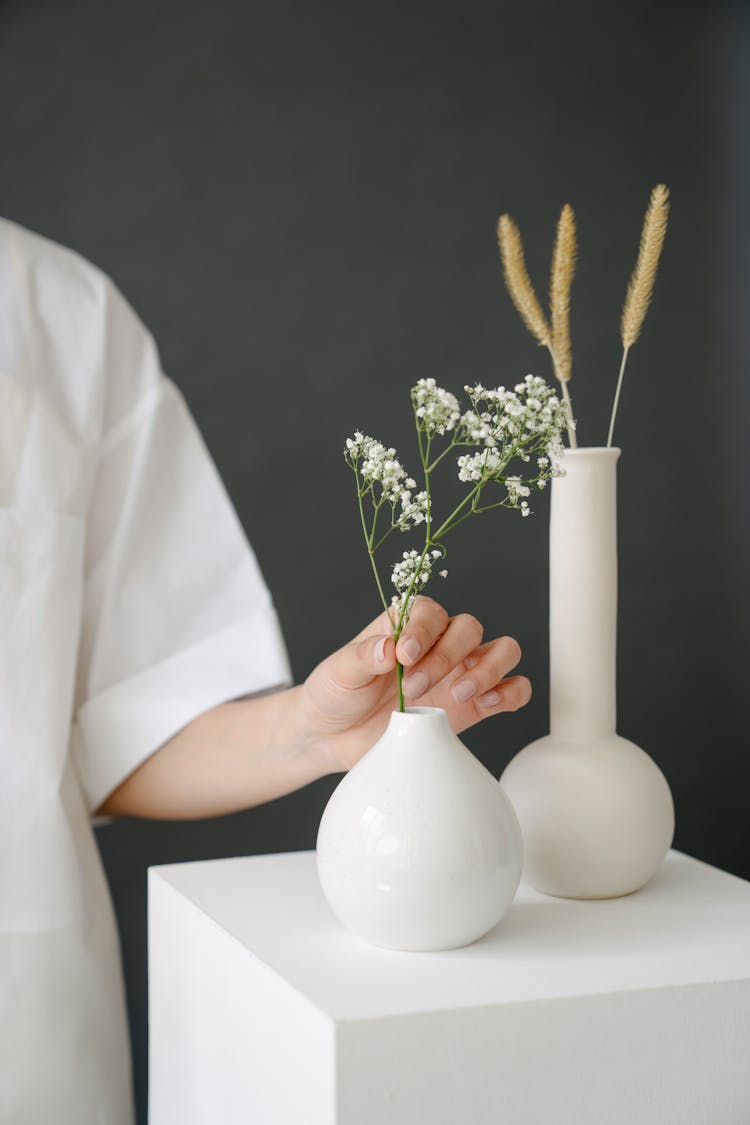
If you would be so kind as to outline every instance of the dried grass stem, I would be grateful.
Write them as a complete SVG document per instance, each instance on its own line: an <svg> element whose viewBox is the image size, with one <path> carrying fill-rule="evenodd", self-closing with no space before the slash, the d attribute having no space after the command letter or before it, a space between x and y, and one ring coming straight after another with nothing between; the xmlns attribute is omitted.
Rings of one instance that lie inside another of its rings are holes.
<svg viewBox="0 0 750 1125"><path fill-rule="evenodd" d="M638 339L651 301L658 267L667 228L669 213L669 191L665 185L659 184L652 190L642 229L638 256L635 268L629 282L621 320L621 333L623 352L610 421L607 446L612 446L615 423L629 350Z"/></svg>

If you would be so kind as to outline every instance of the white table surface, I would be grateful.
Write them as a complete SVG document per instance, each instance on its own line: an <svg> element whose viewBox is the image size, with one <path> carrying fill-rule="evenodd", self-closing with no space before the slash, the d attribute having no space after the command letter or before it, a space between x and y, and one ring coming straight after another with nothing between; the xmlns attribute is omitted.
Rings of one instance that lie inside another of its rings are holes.
<svg viewBox="0 0 750 1125"><path fill-rule="evenodd" d="M334 1020L377 1018L463 1006L498 1004L750 978L750 884L673 850L651 882L635 894L617 899L586 902L549 898L522 884L510 911L495 929L471 947L440 953L400 953L373 948L345 931L331 914L318 884L313 851L171 865L151 869Z"/></svg>
<svg viewBox="0 0 750 1125"><path fill-rule="evenodd" d="M507 917L489 935L465 949L439 953L400 953L373 948L346 932L332 916L318 884L314 853L306 852L171 865L150 869L149 906L151 1125L248 1125L621 1125L750 1125L750 884L674 851L648 886L626 898L581 903L545 897L522 885Z"/></svg>

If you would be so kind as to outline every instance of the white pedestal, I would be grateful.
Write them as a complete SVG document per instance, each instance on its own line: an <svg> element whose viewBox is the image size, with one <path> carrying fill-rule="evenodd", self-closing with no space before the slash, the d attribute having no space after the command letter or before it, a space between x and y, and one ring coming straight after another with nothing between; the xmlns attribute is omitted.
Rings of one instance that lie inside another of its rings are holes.
<svg viewBox="0 0 750 1125"><path fill-rule="evenodd" d="M750 884L673 851L650 885L624 899L580 903L547 898L522 885L511 911L497 928L474 946L446 953L395 953L372 948L347 934L332 917L319 889L313 852L173 865L151 869L149 881L151 1125L611 1125L747 1125L750 1121Z"/></svg>

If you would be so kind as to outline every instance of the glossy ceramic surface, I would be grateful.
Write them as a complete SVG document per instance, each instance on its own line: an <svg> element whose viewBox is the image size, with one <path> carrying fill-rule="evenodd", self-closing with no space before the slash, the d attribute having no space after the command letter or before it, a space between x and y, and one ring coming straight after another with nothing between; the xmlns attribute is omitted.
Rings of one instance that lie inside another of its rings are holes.
<svg viewBox="0 0 750 1125"><path fill-rule="evenodd" d="M497 924L510 906L519 882L522 863L522 842L516 815L499 784L454 735L444 710L412 707L404 713L394 712L384 735L344 778L329 801L321 821L317 843L318 870L322 888L335 915L345 927L373 945L400 950L441 950L471 944Z"/></svg>

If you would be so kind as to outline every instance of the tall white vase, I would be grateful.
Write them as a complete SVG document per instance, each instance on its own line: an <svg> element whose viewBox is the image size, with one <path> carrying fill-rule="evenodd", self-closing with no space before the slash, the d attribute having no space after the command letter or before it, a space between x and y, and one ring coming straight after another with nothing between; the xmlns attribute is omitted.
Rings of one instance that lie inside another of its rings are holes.
<svg viewBox="0 0 750 1125"><path fill-rule="evenodd" d="M494 927L510 906L519 882L522 864L522 837L511 804L495 779L456 737L442 709L416 707L393 713L382 737L342 780L325 808L317 839L317 865L322 888L332 910L344 926L371 944L389 949L419 951L451 949L470 944Z"/></svg>
<svg viewBox="0 0 750 1125"><path fill-rule="evenodd" d="M500 779L519 817L524 841L524 876L540 891L564 898L611 898L633 892L649 880L663 860L674 835L674 810L669 788L661 771L645 752L616 733L617 554L616 471L619 449L583 448L564 452L565 476L553 480L550 535L550 734L525 747L510 763Z"/></svg>

